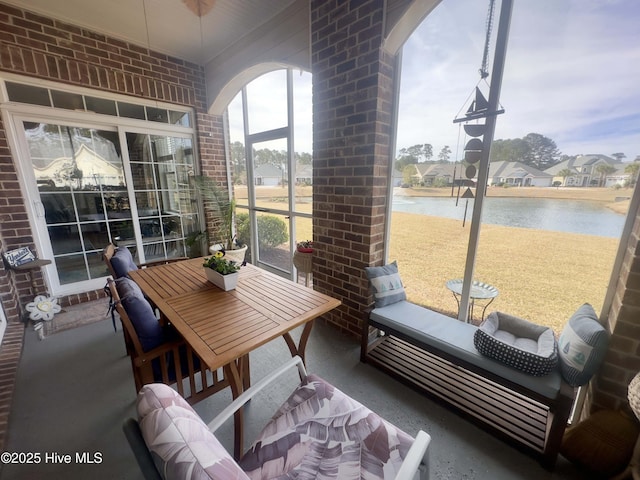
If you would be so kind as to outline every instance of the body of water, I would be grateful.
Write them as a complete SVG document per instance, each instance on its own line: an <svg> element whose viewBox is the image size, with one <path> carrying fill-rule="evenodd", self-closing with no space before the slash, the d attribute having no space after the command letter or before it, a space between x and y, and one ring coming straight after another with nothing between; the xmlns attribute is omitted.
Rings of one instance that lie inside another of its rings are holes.
<svg viewBox="0 0 640 480"><path fill-rule="evenodd" d="M482 222L488 224L566 232L620 238L626 216L614 212L599 202L539 198L485 197L483 205ZM459 199L457 207L455 197L415 197L393 196L393 211L405 212L463 220L465 211L466 199ZM474 200L469 199L466 217L467 222L471 222Z"/></svg>

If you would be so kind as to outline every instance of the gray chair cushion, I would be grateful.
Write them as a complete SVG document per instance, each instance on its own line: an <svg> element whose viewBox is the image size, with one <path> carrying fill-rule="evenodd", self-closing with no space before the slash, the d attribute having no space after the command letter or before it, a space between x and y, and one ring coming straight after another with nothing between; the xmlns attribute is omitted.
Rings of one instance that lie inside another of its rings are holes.
<svg viewBox="0 0 640 480"><path fill-rule="evenodd" d="M143 351L147 352L160 345L167 340L164 330L158 321L150 304L144 297L138 285L127 277L123 277L116 280L116 287L121 300L122 305L132 323L141 344Z"/></svg>
<svg viewBox="0 0 640 480"><path fill-rule="evenodd" d="M120 278L128 275L129 272L133 270L137 270L138 268L134 261L130 251L125 247L118 247L111 259L110 262L116 274L116 278Z"/></svg>
<svg viewBox="0 0 640 480"><path fill-rule="evenodd" d="M608 347L609 335L605 328L601 325L593 308L590 304L584 303L573 315L565 326L558 341L561 372L566 382L575 387L587 384L592 376L596 372L605 356Z"/></svg>
<svg viewBox="0 0 640 480"><path fill-rule="evenodd" d="M375 306L377 308L383 307L401 301L406 300L406 294L398 271L397 264L395 261L392 263L384 266L376 267L365 267L366 274L374 294Z"/></svg>
<svg viewBox="0 0 640 480"><path fill-rule="evenodd" d="M548 374L557 366L558 358L555 337L551 328L534 324L523 319L500 312L492 312L480 326L474 335L474 344L479 352L514 368L535 376L543 376Z"/></svg>

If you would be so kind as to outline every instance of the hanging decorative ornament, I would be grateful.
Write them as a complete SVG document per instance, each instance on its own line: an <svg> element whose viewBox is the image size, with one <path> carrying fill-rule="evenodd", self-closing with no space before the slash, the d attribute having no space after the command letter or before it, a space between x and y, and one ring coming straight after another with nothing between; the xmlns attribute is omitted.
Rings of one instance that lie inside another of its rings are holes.
<svg viewBox="0 0 640 480"><path fill-rule="evenodd" d="M465 225L469 198L474 199L462 292L460 299L459 320L468 321L468 310L481 222L483 203L488 183L490 150L494 135L497 116L505 111L500 106L499 97L505 61L507 42L513 4L513 0L502 0L493 62L492 79L488 89L489 95L485 97L479 86L481 82L487 84L486 79L489 75L489 50L496 0L489 0L489 11L487 17L484 53L480 70L480 79L467 100L473 98L465 114L454 119L452 123L465 123L464 128L466 134L471 138L466 144L464 150L465 184L475 186L475 191L468 187L461 197L466 199L463 227Z"/></svg>
<svg viewBox="0 0 640 480"><path fill-rule="evenodd" d="M464 128L466 135L472 137L465 146L464 151L465 177L471 183L475 182L477 187L480 162L485 155L484 149L489 147L484 144L483 138L487 129L486 123L477 123L473 124L465 123ZM468 122L482 119L504 113L504 108L493 112L489 112L489 103L477 84L475 90L475 95L463 117L454 119L454 123ZM487 18L485 44L481 68L479 69L480 77L478 84L489 76L488 70L489 52L489 47L495 7L495 0L490 0ZM468 200L477 197L468 186L462 196L466 200L463 223L465 227L468 204Z"/></svg>
<svg viewBox="0 0 640 480"><path fill-rule="evenodd" d="M61 306L57 303L57 299L53 297L48 297L43 295L39 295L34 298L34 301L27 304L25 308L29 313L29 317L34 323L34 330L38 331L38 335L40 340L44 339L44 334L43 329L44 323L53 320L55 314L61 312Z"/></svg>

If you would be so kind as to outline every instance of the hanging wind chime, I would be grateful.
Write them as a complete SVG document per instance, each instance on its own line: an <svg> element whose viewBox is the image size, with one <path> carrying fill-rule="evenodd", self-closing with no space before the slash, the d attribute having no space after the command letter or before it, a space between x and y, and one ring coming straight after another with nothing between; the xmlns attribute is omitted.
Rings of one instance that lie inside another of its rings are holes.
<svg viewBox="0 0 640 480"><path fill-rule="evenodd" d="M466 144L464 150L465 176L467 180L476 179L475 195L471 188L467 187L462 196L466 200L464 224L469 199L474 199L463 285L459 308L459 320L468 322L468 310L480 229L483 202L488 181L490 147L493 140L497 116L505 111L499 107L499 97L504 67L509 29L513 4L513 0L502 0L494 55L492 72L488 98L484 96L478 85L488 77L489 48L495 5L495 0L489 0L489 11L487 16L485 44L482 65L480 69L480 79L474 90L473 100L463 117L454 119L454 123L464 123L465 134L472 138Z"/></svg>
<svg viewBox="0 0 640 480"><path fill-rule="evenodd" d="M487 123L467 123L484 119L488 116L493 116L504 113L504 109L489 112L489 103L478 86L482 82L486 83L486 79L489 75L488 69L490 40L492 31L495 8L495 0L490 0L486 23L485 42L482 62L479 71L480 79L475 88L473 100L463 117L454 119L453 123L460 123L465 122L464 129L466 135L472 137L464 147L464 162L466 166L463 176L471 182L478 174L478 165L483 156L484 143L482 138L487 129ZM462 225L465 226L469 200L476 198L468 185L461 197L466 200ZM459 180L458 197L455 205L460 197L460 182ZM479 187L479 182L475 185Z"/></svg>

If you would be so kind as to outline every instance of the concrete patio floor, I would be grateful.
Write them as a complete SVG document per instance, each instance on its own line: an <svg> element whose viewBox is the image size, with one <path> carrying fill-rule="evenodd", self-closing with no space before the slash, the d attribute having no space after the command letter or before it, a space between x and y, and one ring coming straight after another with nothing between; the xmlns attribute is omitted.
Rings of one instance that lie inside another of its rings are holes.
<svg viewBox="0 0 640 480"><path fill-rule="evenodd" d="M138 479L142 476L121 430L123 419L134 415L135 390L120 325L115 333L109 318L99 322L60 332L39 341L35 332L29 328L25 331L24 350L19 365L6 442L6 452L41 453L42 460L40 464L22 465L10 464L0 465L0 480L9 480L45 478L64 479ZM306 349L308 370L320 375L413 436L421 428L431 435L431 479L582 479L586 476L560 456L554 473L544 470L536 460L486 432L440 404L421 395L368 365L359 362L359 342L318 321ZM296 380L293 371L291 378L252 401L247 410L245 439L251 440L293 388ZM252 379L259 379L273 366L283 362L289 355L284 341L274 341L251 354ZM197 404L195 408L205 421L211 420L230 400L230 392L224 391ZM232 426L228 423L216 435L231 450ZM45 462L45 454L56 454L72 456L71 464ZM76 453L83 454L96 463L76 463ZM92 306L105 312L106 300L100 300Z"/></svg>

